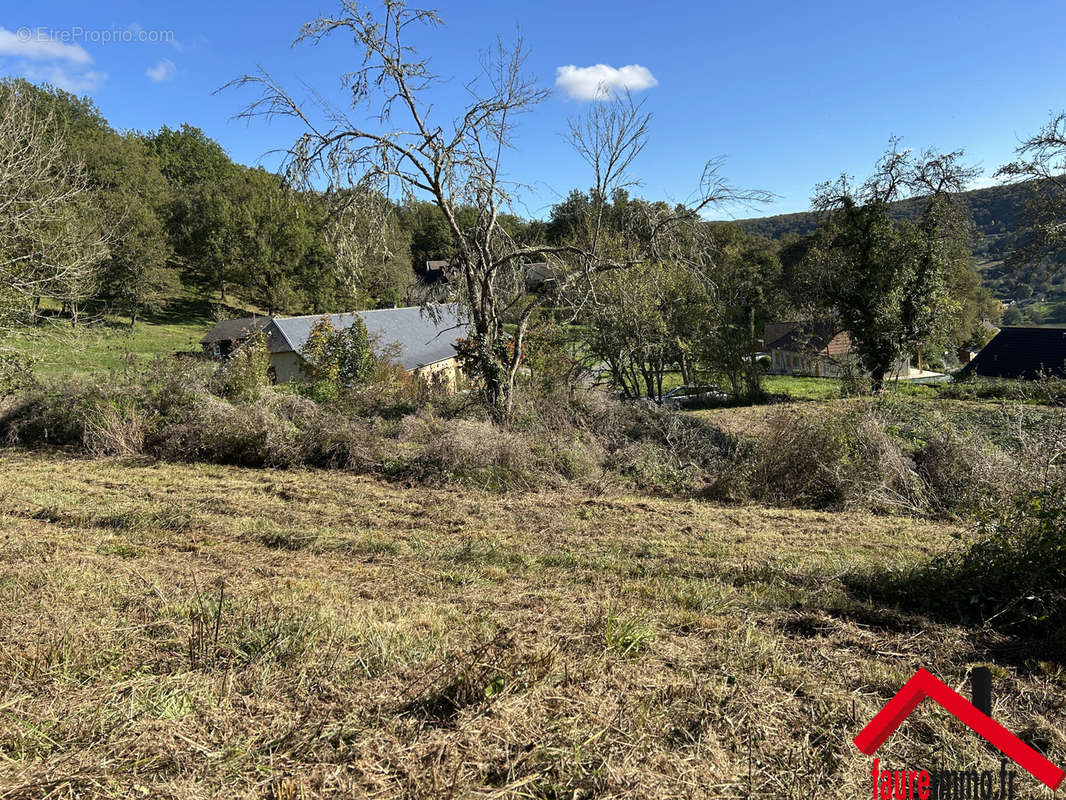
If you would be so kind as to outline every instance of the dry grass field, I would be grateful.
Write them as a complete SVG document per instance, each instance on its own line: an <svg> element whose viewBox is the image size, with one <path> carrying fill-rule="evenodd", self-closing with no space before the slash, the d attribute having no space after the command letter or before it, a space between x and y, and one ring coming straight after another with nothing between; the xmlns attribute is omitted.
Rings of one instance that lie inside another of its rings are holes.
<svg viewBox="0 0 1066 800"><path fill-rule="evenodd" d="M153 798L468 797L490 798L868 797L870 762L850 740L919 665L959 688L974 663L993 665L995 718L1063 764L1066 760L1066 670L1003 638L873 606L848 592L841 575L909 564L960 543L966 532L946 524L898 518L572 493L493 494L461 488L413 488L335 472L257 470L81 458L5 450L0 460L0 798L137 797ZM926 702L879 752L884 763L999 767L995 753L942 711ZM1046 796L1029 776L1020 776L1021 796Z"/></svg>

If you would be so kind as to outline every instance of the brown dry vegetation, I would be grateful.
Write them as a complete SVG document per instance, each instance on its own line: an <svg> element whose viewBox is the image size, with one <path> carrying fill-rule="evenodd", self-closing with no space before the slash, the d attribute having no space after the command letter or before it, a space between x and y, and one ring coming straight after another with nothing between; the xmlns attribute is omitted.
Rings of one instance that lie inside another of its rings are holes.
<svg viewBox="0 0 1066 800"><path fill-rule="evenodd" d="M527 797L866 797L869 763L849 740L919 665L959 687L972 663L995 664L995 717L1062 764L1066 759L1065 673L1059 663L1037 662L992 635L878 609L848 595L838 577L850 569L897 566L948 548L962 532L949 526L908 519L574 493L500 495L460 489L414 489L335 472L140 463L7 451L0 459L5 480L0 491L0 797ZM998 766L994 752L935 707L925 703L879 753L886 764L932 763L934 750L954 765ZM1043 796L1034 780L1022 776L1023 796Z"/></svg>

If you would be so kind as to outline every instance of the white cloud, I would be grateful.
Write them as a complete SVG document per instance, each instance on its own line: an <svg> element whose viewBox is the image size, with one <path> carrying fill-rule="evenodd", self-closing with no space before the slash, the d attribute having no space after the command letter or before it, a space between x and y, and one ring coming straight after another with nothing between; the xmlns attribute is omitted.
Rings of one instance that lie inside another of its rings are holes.
<svg viewBox="0 0 1066 800"><path fill-rule="evenodd" d="M1001 178L997 178L993 175L983 173L972 180L964 187L968 190L987 188L999 185L1003 182Z"/></svg>
<svg viewBox="0 0 1066 800"><path fill-rule="evenodd" d="M146 74L153 82L161 82L171 79L176 73L176 67L174 63L168 59L164 58L159 60L156 65L147 69Z"/></svg>
<svg viewBox="0 0 1066 800"><path fill-rule="evenodd" d="M647 68L636 64L629 65L618 68L603 64L581 67L573 65L561 66L557 68L556 86L565 91L570 98L578 100L603 100L623 91L639 91L656 86L658 81Z"/></svg>
<svg viewBox="0 0 1066 800"><path fill-rule="evenodd" d="M14 33L0 26L0 60L7 56L17 61L0 63L0 67L11 74L20 75L33 82L46 82L58 88L74 93L80 93L97 89L107 78L107 74L91 68L94 59L81 45L63 40L62 36L53 35L43 29L22 27Z"/></svg>
<svg viewBox="0 0 1066 800"><path fill-rule="evenodd" d="M81 45L66 43L50 37L43 29L20 28L15 33L0 26L0 55L18 57L35 61L67 61L74 64L86 65L92 62L91 56Z"/></svg>
<svg viewBox="0 0 1066 800"><path fill-rule="evenodd" d="M34 65L23 63L19 66L18 72L31 82L46 82L60 89L76 94L94 90L100 87L107 78L107 73L93 70L71 70L60 64Z"/></svg>

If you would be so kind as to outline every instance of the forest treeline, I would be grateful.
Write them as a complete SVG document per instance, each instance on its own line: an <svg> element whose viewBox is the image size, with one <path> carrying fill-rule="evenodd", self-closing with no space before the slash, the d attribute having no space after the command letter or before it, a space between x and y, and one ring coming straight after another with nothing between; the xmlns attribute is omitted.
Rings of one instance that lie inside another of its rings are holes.
<svg viewBox="0 0 1066 800"><path fill-rule="evenodd" d="M70 160L83 165L89 193L76 224L86 228L76 241L105 240L106 255L91 275L53 292L75 322L83 306L102 303L135 321L143 312L157 309L182 291L225 302L233 296L268 313L316 313L417 303L425 299L424 268L428 260L449 260L456 254L453 237L443 213L433 202L412 200L398 204L380 197L347 204L317 192L297 190L273 171L234 163L220 144L192 125L140 132L115 130L90 98L11 78L0 89L34 105L39 116L54 116ZM1024 202L1023 187L1000 187L961 194L974 217L986 257L1004 257L1015 234ZM817 227L818 215L813 212L741 221L715 236L733 247L742 238L748 251L757 251L767 280L774 281L779 240L810 234ZM516 242L562 244L571 239L590 203L590 192L575 190L551 210L548 220L529 220L502 213L499 223ZM893 216L913 220L920 214L920 201L912 199L893 204ZM621 191L609 198L619 217L625 205L648 204ZM472 208L458 210L472 222L478 213Z"/></svg>
<svg viewBox="0 0 1066 800"><path fill-rule="evenodd" d="M316 193L295 191L282 177L265 169L236 164L218 143L190 124L144 132L114 130L90 98L12 78L0 85L5 103L24 110L16 136L61 141L64 163L75 165L76 181L64 174L67 195L78 199L78 212L63 224L76 227L65 239L70 249L101 251L89 268L65 272L65 280L41 280L33 304L34 312L43 296L56 299L76 325L81 308L102 305L135 321L142 313L159 308L182 291L227 302L235 293L241 302L270 313L319 312L405 303L417 259L440 250L436 221L420 203L398 208L384 200L361 204L359 213L337 212L338 205ZM63 254L53 252L36 256L42 263L63 261ZM58 196L49 198L51 208L71 206Z"/></svg>

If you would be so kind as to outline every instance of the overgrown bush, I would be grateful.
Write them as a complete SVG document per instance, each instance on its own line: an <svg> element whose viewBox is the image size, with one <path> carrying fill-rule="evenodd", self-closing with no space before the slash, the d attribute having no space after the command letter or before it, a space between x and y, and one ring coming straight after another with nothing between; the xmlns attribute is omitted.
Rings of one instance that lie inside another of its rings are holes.
<svg viewBox="0 0 1066 800"><path fill-rule="evenodd" d="M695 416L674 412L652 404L629 404L603 408L595 424L607 444L607 467L630 479L638 488L672 493L709 492L722 474L744 449L737 439Z"/></svg>
<svg viewBox="0 0 1066 800"><path fill-rule="evenodd" d="M100 405L87 411L82 422L82 440L86 450L93 455L104 456L113 455L124 456L144 453L144 440L150 417L147 411L131 403L109 402Z"/></svg>
<svg viewBox="0 0 1066 800"><path fill-rule="evenodd" d="M1064 643L1066 628L1066 486L1058 485L1042 491L1021 493L1014 501L981 521L975 542L964 548L941 555L922 565L896 572L852 575L847 580L858 594L909 609L960 622L988 625L1006 632L1049 635Z"/></svg>
<svg viewBox="0 0 1066 800"><path fill-rule="evenodd" d="M525 387L517 398L511 426L501 427L470 396L444 394L379 361L370 384L345 388L334 401L317 401L286 388L263 385L253 348L246 357L219 368L192 359L156 359L99 383L71 382L30 386L0 416L0 441L27 446L67 446L96 455L140 455L169 460L202 461L260 467L325 467L431 483L466 483L498 490L577 484L592 487L616 483L655 493L817 508L859 507L889 513L970 515L1001 504L1019 485L1044 486L1059 473L1066 454L1066 426L1060 409L1018 404L1017 413L1002 408L995 439L964 419L947 419L934 405L903 397L773 409L763 423L739 436L724 433L704 417L640 403L623 404L601 394L557 386Z"/></svg>
<svg viewBox="0 0 1066 800"><path fill-rule="evenodd" d="M337 399L346 388L364 386L374 375L376 361L365 325L359 316L355 314L350 325L340 329L334 327L329 317L324 317L314 325L301 352L302 358L301 367L307 380L299 385L300 391L319 401L332 401Z"/></svg>
<svg viewBox="0 0 1066 800"><path fill-rule="evenodd" d="M292 423L280 417L270 405L270 397L265 395L259 401L234 404L207 394L176 416L162 420L146 438L145 443L148 454L162 459L178 461L201 461L259 467L264 466L284 467L304 463L300 452L298 430Z"/></svg>
<svg viewBox="0 0 1066 800"><path fill-rule="evenodd" d="M516 432L504 429L486 420L466 419L442 419L429 410L405 417L400 426L400 440L418 449L419 456L411 465L411 475L425 481L471 482L477 485L498 490L508 488L533 488L541 476L552 480L557 476L543 475L526 437Z"/></svg>
<svg viewBox="0 0 1066 800"><path fill-rule="evenodd" d="M916 451L914 456L918 473L927 486L928 510L934 513L978 514L1001 503L1011 495L1018 477L1019 466L1016 460L974 434L963 433L949 426L944 426L935 431Z"/></svg>
<svg viewBox="0 0 1066 800"><path fill-rule="evenodd" d="M755 499L774 504L819 508L839 508L856 505L883 511L919 511L924 503L923 488L914 470L913 462L886 430L886 424L870 403L854 408L827 408L816 411L788 409L773 412L745 457L734 460L720 479L717 489L721 496Z"/></svg>
<svg viewBox="0 0 1066 800"><path fill-rule="evenodd" d="M948 399L967 400L1001 400L1015 402L1066 405L1066 379L1056 378L1045 378L1041 380L1014 380L991 378L970 375L948 383L938 384L936 388L940 397Z"/></svg>
<svg viewBox="0 0 1066 800"><path fill-rule="evenodd" d="M233 400L256 400L264 388L270 385L269 373L270 365L270 355L264 333L260 330L254 333L221 364L212 377L212 391L221 396Z"/></svg>

